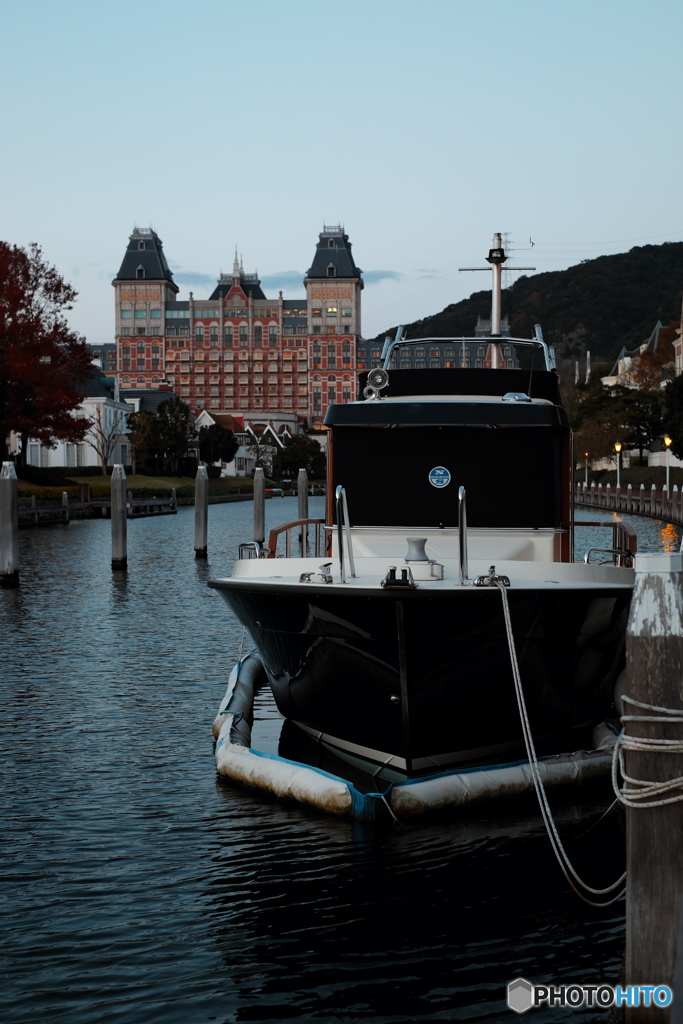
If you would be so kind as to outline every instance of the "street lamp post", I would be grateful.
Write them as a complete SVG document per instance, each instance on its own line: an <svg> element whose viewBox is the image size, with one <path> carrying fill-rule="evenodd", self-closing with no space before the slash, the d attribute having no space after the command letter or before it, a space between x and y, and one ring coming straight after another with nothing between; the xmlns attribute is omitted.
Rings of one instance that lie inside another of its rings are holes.
<svg viewBox="0 0 683 1024"><path fill-rule="evenodd" d="M672 440L668 435L663 438L663 441L666 447L666 482L667 498L669 491L670 463L670 447L672 443Z"/></svg>
<svg viewBox="0 0 683 1024"><path fill-rule="evenodd" d="M616 483L617 491L620 492L620 454L622 449L622 445L620 442L616 442L614 445L616 456L617 482Z"/></svg>
<svg viewBox="0 0 683 1024"><path fill-rule="evenodd" d="M585 452L585 487L587 490L588 482L588 464L589 452Z"/></svg>

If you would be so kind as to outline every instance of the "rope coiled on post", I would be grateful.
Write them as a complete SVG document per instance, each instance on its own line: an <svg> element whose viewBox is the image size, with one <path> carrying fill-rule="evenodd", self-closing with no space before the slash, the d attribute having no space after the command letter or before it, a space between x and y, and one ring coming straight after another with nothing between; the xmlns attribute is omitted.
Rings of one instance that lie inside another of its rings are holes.
<svg viewBox="0 0 683 1024"><path fill-rule="evenodd" d="M507 595L504 582L499 578L491 575L491 582L498 587L502 598L503 610L516 696L529 765L544 824L555 856L566 879L577 895L591 906L606 907L622 898L625 892L626 871L614 884L602 889L597 889L590 886L580 878L570 861L558 833L540 776L521 680ZM621 887L621 891L607 900L598 902L590 899L585 892L598 896L608 895Z"/></svg>
<svg viewBox="0 0 683 1024"><path fill-rule="evenodd" d="M633 736L622 730L615 747L612 768L612 783L616 797L623 806L631 808L654 808L683 801L683 775L667 781L658 782L640 780L626 774L624 763L624 752L683 754L683 739L670 739ZM668 725L683 725L683 709L671 709L648 704L623 695L623 702L647 713L622 715L624 725L630 722L661 723ZM620 789L618 782L618 769L625 781L631 789ZM664 798L672 789L678 792Z"/></svg>

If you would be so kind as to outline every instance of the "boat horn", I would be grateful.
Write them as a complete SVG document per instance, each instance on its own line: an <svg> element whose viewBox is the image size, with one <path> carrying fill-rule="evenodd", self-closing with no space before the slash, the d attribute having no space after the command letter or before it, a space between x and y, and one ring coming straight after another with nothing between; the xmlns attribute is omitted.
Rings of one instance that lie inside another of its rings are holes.
<svg viewBox="0 0 683 1024"><path fill-rule="evenodd" d="M363 389L363 394L366 399L375 399L379 397L379 392L385 388L389 382L389 376L386 370L380 367L376 367L369 372L367 378L367 386Z"/></svg>

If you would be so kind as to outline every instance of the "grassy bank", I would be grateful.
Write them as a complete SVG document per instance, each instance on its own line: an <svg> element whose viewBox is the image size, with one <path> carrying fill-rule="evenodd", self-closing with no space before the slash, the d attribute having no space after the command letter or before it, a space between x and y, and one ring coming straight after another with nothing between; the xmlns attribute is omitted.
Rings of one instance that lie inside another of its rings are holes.
<svg viewBox="0 0 683 1024"><path fill-rule="evenodd" d="M89 484L92 500L105 500L110 497L111 487L111 478L103 476L74 476L64 480L64 485L50 487L38 486L19 479L19 491L21 498L34 496L38 499L60 499L63 491L67 491L70 500L78 500L80 496L80 483ZM194 477L171 477L147 476L140 474L132 474L127 477L127 489L131 491L134 498L169 497L171 490L175 487L178 498L194 497ZM221 496L239 493L251 493L253 489L253 479L244 477L209 479L209 496Z"/></svg>

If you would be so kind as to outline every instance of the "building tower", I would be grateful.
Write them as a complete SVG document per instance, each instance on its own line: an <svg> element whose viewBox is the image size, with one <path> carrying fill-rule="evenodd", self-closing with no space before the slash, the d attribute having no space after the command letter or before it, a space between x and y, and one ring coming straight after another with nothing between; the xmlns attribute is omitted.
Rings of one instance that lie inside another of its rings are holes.
<svg viewBox="0 0 683 1024"><path fill-rule="evenodd" d="M345 403L355 397L356 342L360 334L361 291L363 287L362 272L355 265L348 236L342 226L325 226L319 236L313 262L304 279L307 297L310 377L310 417L312 427L322 424L327 407L331 403Z"/></svg>
<svg viewBox="0 0 683 1024"><path fill-rule="evenodd" d="M164 380L164 344L166 303L174 299L178 291L165 258L161 240L152 229L134 228L119 272L112 283L116 292L116 326L117 370L120 387L157 387Z"/></svg>

